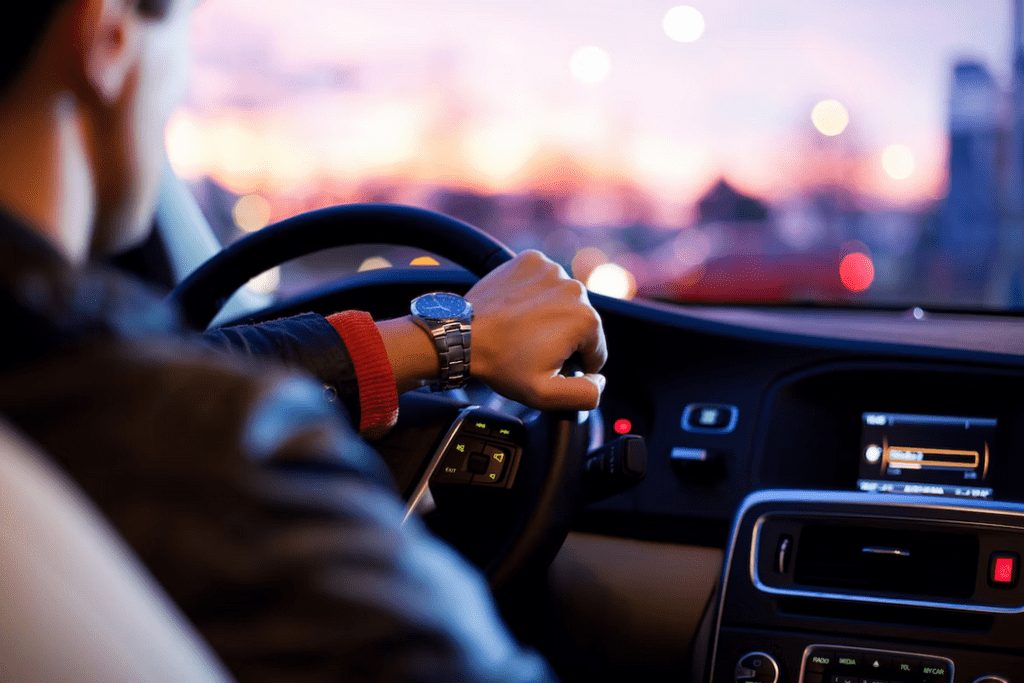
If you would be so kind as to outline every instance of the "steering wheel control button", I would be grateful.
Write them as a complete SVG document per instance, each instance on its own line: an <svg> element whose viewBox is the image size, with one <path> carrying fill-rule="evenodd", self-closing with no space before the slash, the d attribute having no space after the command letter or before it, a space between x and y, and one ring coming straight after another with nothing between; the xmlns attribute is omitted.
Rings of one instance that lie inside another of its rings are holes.
<svg viewBox="0 0 1024 683"><path fill-rule="evenodd" d="M462 430L468 434L474 434L486 437L491 435L492 427L492 422L487 419L469 419L463 425Z"/></svg>
<svg viewBox="0 0 1024 683"><path fill-rule="evenodd" d="M723 434L732 432L735 428L738 417L738 407L724 404L702 403L694 403L685 407L680 426L686 431L697 433L714 433Z"/></svg>
<svg viewBox="0 0 1024 683"><path fill-rule="evenodd" d="M467 484L472 481L473 473L470 468L472 454L480 454L485 445L483 441L475 438L455 438L449 445L445 452L440 465L434 475L432 480L437 483L454 484ZM486 460L484 460L484 471L486 471Z"/></svg>
<svg viewBox="0 0 1024 683"><path fill-rule="evenodd" d="M488 466L488 461L487 457L479 453L470 453L467 463L467 469L474 474L482 474L486 473Z"/></svg>
<svg viewBox="0 0 1024 683"><path fill-rule="evenodd" d="M776 683L779 679L779 667L776 661L768 654L761 652L754 652L746 655L738 662L734 674L736 683Z"/></svg>
<svg viewBox="0 0 1024 683"><path fill-rule="evenodd" d="M502 482L505 469L511 458L511 451L506 448L487 445L479 456L483 461L482 470L474 470L473 483L497 484Z"/></svg>
<svg viewBox="0 0 1024 683"><path fill-rule="evenodd" d="M1017 584L1019 576L1020 558L1019 554L1012 552L994 552L990 558L988 576L988 581L991 586L1004 589L1014 588Z"/></svg>

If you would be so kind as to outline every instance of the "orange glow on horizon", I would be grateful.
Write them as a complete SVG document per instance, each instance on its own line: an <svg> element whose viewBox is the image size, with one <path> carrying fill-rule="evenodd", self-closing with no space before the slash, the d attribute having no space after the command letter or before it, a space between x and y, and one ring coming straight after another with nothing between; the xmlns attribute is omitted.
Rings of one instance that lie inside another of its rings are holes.
<svg viewBox="0 0 1024 683"><path fill-rule="evenodd" d="M347 186L337 199L351 196L357 186L368 182L393 187L435 186L466 190L484 194L526 194L568 197L605 191L611 182L645 196L652 209L650 216L679 216L723 176L738 189L771 203L824 186L844 186L855 195L897 207L915 207L942 197L946 183L942 152L923 153L912 176L896 182L879 166L877 152L838 154L795 137L775 150L754 152L741 165L723 169L703 147L657 136L642 136L622 129L605 145L619 153L586 157L546 137L544 130L510 122L481 125L471 119L448 121L444 126L403 136L390 132L403 121L423 119L422 108L412 104L394 109L386 127L366 122L312 145L285 115L230 111L204 116L183 109L173 116L166 131L167 154L175 171L188 181L208 177L235 194L261 193L273 204L275 220L291 214L281 212L285 198L313 196L324 186ZM678 218L660 219L667 228L678 224ZM916 147L929 150L927 142ZM362 113L364 122L373 117Z"/></svg>

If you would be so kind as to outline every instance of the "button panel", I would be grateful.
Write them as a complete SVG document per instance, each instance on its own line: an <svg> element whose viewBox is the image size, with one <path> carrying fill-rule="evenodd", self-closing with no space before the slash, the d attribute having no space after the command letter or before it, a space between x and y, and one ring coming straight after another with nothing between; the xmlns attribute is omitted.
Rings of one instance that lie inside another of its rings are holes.
<svg viewBox="0 0 1024 683"><path fill-rule="evenodd" d="M953 679L953 662L946 658L908 653L883 651L860 648L847 648L825 645L812 645L805 650L801 672L800 683L951 683Z"/></svg>
<svg viewBox="0 0 1024 683"><path fill-rule="evenodd" d="M466 417L455 435L450 441L431 480L432 484L474 485L509 489L513 483L521 450L519 444L524 436L521 422L502 416L489 415L487 411L479 410Z"/></svg>

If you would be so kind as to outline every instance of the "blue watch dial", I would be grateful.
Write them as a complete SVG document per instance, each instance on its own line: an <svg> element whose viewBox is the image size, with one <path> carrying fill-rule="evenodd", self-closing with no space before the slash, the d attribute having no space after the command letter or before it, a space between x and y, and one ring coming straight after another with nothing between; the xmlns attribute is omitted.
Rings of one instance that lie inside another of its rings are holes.
<svg viewBox="0 0 1024 683"><path fill-rule="evenodd" d="M425 319L457 319L466 316L472 307L461 297L454 294L441 292L428 294L418 298L413 302L413 313Z"/></svg>

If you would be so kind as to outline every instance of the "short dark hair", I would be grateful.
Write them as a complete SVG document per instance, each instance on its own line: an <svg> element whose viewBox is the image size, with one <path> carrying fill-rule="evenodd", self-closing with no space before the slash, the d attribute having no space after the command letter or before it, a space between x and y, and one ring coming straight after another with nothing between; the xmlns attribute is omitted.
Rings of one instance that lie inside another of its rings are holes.
<svg viewBox="0 0 1024 683"><path fill-rule="evenodd" d="M72 0L31 0L19 4L17 11L9 13L0 24L0 95L6 92L20 73L26 66L32 54L39 44L58 10ZM144 16L158 19L164 16L173 0L135 0L137 11Z"/></svg>

